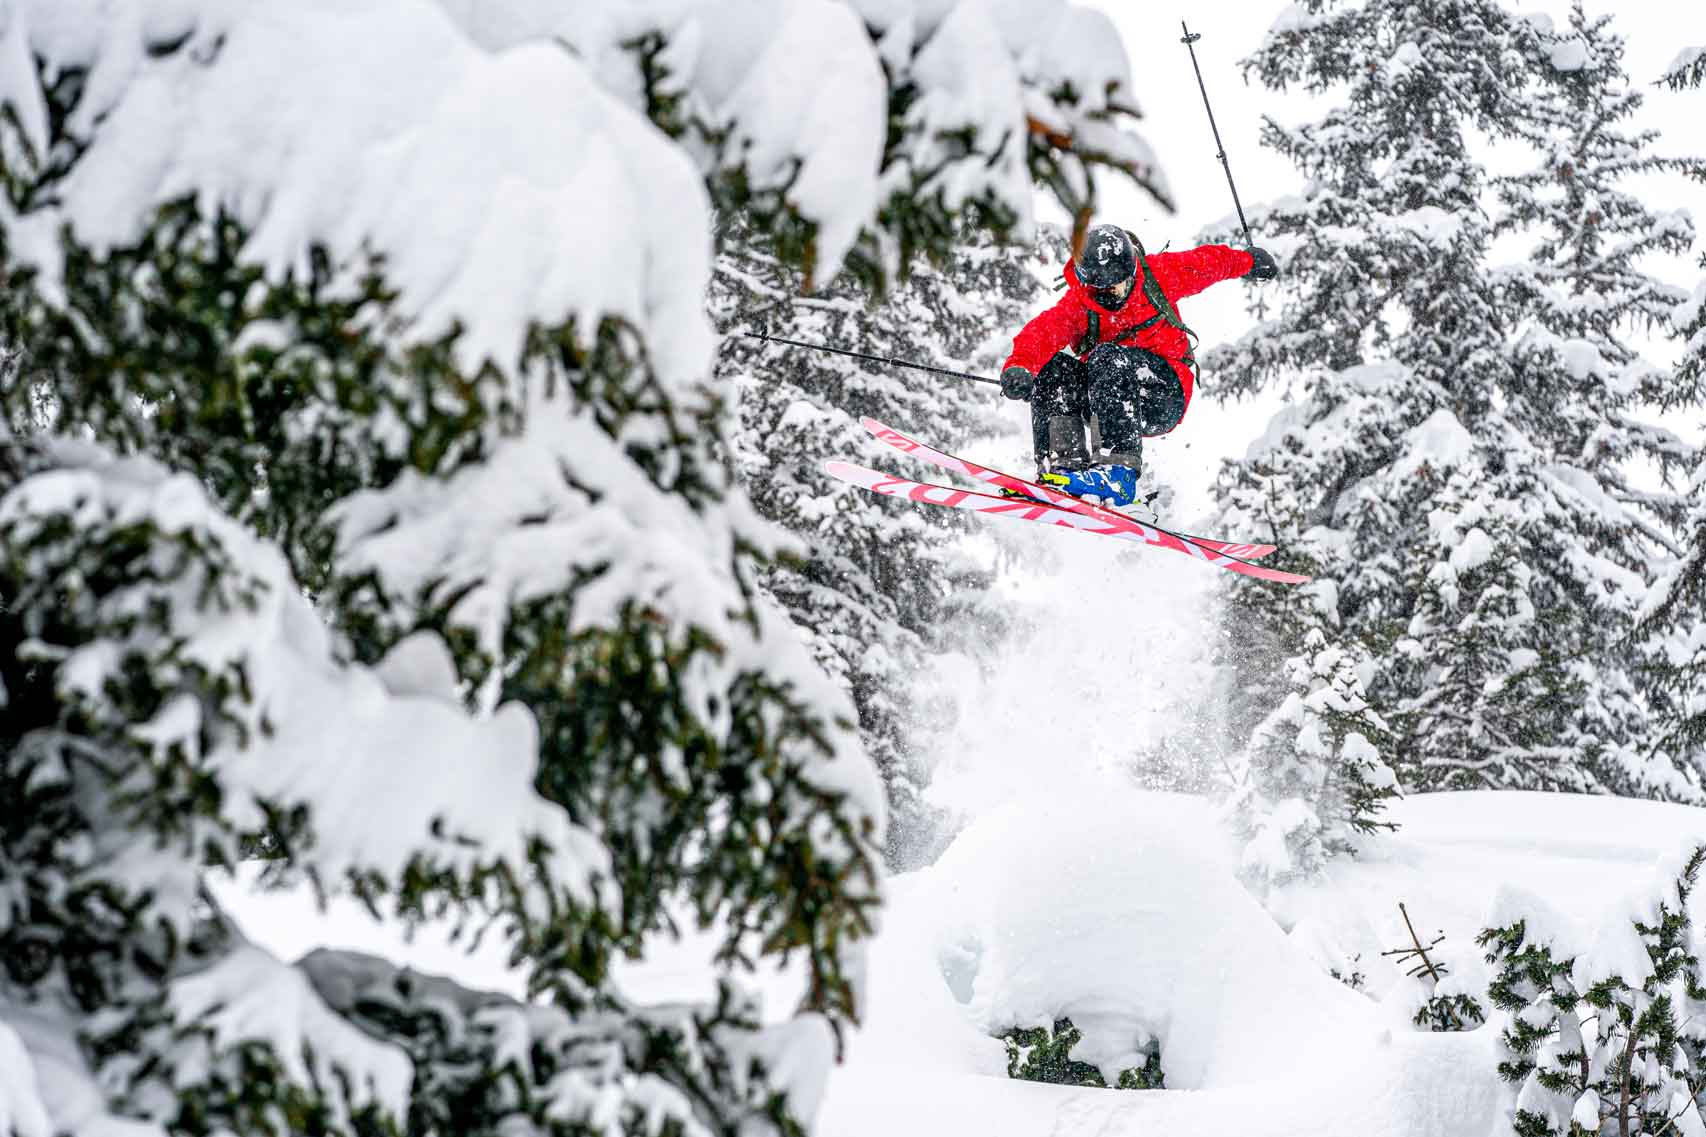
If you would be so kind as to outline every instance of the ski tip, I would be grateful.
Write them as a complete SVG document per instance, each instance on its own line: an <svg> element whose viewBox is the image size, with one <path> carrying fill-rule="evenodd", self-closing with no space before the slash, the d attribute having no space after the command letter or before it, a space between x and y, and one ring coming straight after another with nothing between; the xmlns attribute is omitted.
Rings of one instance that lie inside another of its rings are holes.
<svg viewBox="0 0 1706 1137"><path fill-rule="evenodd" d="M1248 567L1233 567L1232 571L1259 579L1282 584L1293 585L1305 583L1311 580L1311 576L1274 569L1270 567L1251 564L1243 562Z"/></svg>

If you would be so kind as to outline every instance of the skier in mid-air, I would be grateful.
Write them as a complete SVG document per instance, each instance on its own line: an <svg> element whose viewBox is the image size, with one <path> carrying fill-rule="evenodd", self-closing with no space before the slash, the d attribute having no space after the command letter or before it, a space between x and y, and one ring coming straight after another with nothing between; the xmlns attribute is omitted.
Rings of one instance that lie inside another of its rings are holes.
<svg viewBox="0 0 1706 1137"><path fill-rule="evenodd" d="M1195 377L1189 330L1179 318L1176 302L1228 279L1273 280L1279 267L1265 250L1215 245L1147 256L1135 236L1118 226L1102 224L1088 230L1081 254L1065 266L1066 296L1020 329L1000 379L1006 397L1030 401L1039 481L1076 496L1096 496L1104 505L1125 506L1134 503L1142 462L1142 438L1166 434L1180 424L1191 399Z"/></svg>

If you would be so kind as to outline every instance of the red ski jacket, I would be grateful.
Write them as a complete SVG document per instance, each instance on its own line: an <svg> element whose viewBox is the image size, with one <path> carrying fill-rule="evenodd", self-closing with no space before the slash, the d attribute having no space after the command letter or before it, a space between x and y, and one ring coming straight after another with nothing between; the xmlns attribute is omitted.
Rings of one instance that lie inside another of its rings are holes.
<svg viewBox="0 0 1706 1137"><path fill-rule="evenodd" d="M1158 315L1143 293L1140 279L1123 308L1111 312L1092 301L1070 261L1064 271L1068 291L1057 303L1028 322L1014 337L1012 353L1002 368L1020 366L1035 374L1059 351L1072 349L1081 357L1097 345L1086 343L1091 309L1099 314L1097 344L1116 340L1155 352L1170 362L1182 385L1187 410L1193 392L1194 374L1185 360L1190 345L1186 334L1161 318L1139 333L1121 339L1122 334ZM1164 294L1175 303L1222 281L1244 276L1255 264L1250 252L1222 245L1207 245L1186 251L1148 255L1149 268Z"/></svg>

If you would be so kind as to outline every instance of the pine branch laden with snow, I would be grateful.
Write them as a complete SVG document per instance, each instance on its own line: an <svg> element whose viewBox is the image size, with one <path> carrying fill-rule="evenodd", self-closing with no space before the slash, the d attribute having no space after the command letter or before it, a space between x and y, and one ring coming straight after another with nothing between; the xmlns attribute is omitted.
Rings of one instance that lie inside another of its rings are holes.
<svg viewBox="0 0 1706 1137"><path fill-rule="evenodd" d="M1677 369L1680 389L1685 392L1696 392L1706 386L1706 278L1677 308L1673 318L1683 342L1683 350ZM1706 271L1706 252L1700 258L1700 268Z"/></svg>
<svg viewBox="0 0 1706 1137"><path fill-rule="evenodd" d="M382 918L454 917L468 931L494 924L534 988L591 1039L627 1037L647 1011L610 1009L609 961L644 950L681 910L727 930L698 1015L713 1024L681 1052L641 1048L606 1086L566 1075L559 1100L580 1127L793 1131L809 1118L826 1071L815 1041L788 1063L730 983L757 955L803 954L809 988L793 1028L814 1039L853 1019L860 954L878 899L882 790L850 727L852 708L755 585L776 535L732 485L705 314L710 213L702 168L554 42L487 51L427 0L245 4L8 0L0 6L0 337L28 353L0 387L8 428L0 437L1 806L32 824L1 830L0 1019L36 1060L89 1068L72 1101L5 1083L9 1116L121 1113L166 1128L372 1132L416 1107L404 1040L362 1036L287 969L237 938L202 887L203 875L264 854L270 882L353 890ZM735 1073L706 1083L698 1071L719 1062Z"/></svg>
<svg viewBox="0 0 1706 1137"><path fill-rule="evenodd" d="M1385 723L1368 707L1357 661L1318 630L1310 632L1302 654L1284 665L1292 693L1256 730L1235 763L1236 787L1228 806L1232 827L1244 844L1241 870L1246 879L1265 887L1318 873L1330 856L1356 849L1357 839L1394 826L1378 819L1386 801L1396 795L1396 779L1379 752L1391 735Z"/></svg>
<svg viewBox="0 0 1706 1137"><path fill-rule="evenodd" d="M794 1131L785 1100L768 1092L776 1074L791 1065L828 1064L834 1044L827 1024L813 1015L765 1028L759 1025L756 1005L724 987L713 1006L630 1009L571 1017L560 1008L470 990L450 980L400 969L381 959L352 952L319 950L306 957L300 967L325 1003L372 1034L397 1039L412 1059L417 1085L408 1110L409 1133L500 1133L518 1135L595 1131L647 1136L673 1124L684 1137L706 1137L716 1131L693 1117L693 1100L739 1100L750 1118L767 1120L780 1132Z"/></svg>
<svg viewBox="0 0 1706 1137"><path fill-rule="evenodd" d="M1306 382L1305 398L1283 411L1249 455L1222 475L1220 527L1252 528L1263 482L1280 471L1299 498L1287 511L1314 567L1310 594L1284 606L1241 590L1229 593L1225 625L1259 652L1229 655L1230 682L1249 722L1283 698L1269 666L1317 626L1370 654L1369 696L1394 725L1406 783L1580 788L1697 800L1701 784L1690 763L1651 752L1653 697L1626 647L1651 580L1676 551L1685 502L1673 485L1653 491L1629 481L1628 464L1652 459L1668 472L1694 465L1694 445L1655 424L1662 408L1703 394L1663 373L1629 346L1631 333L1671 330L1681 293L1639 269L1638 257L1686 249L1694 233L1684 214L1656 211L1621 188L1625 175L1658 169L1699 172L1701 160L1653 157L1653 136L1624 129L1642 101L1623 73L1621 40L1578 10L1565 30L1490 3L1333 5L1298 3L1277 21L1249 68L1271 87L1344 95L1321 120L1291 128L1268 122L1264 139L1308 176L1303 195L1268 206L1259 223L1287 268L1281 312L1205 362L1240 392L1278 381ZM1535 153L1529 172L1495 178L1463 143L1472 131ZM1534 243L1530 262L1494 266L1486 250L1496 237L1522 234Z"/></svg>
<svg viewBox="0 0 1706 1137"><path fill-rule="evenodd" d="M1706 777L1706 506L1706 459L1697 467L1691 483L1691 509L1687 526L1685 552L1655 583L1638 618L1644 667L1657 708L1657 727L1654 750Z"/></svg>
<svg viewBox="0 0 1706 1137"><path fill-rule="evenodd" d="M231 866L246 844L270 836L297 845L291 814L311 804L322 822L292 854L292 867L330 885L355 877L389 890L407 881L433 882L459 899L507 907L523 922L578 911L592 921L607 919L615 907L607 856L595 837L535 794L537 727L522 704L506 703L490 716L470 717L456 696L453 661L437 636L404 639L373 668L340 664L334 644L277 550L213 508L199 483L145 458L116 459L100 449L60 446L36 457L40 468L5 489L0 506L7 621L6 693L13 738L20 746L48 745L42 777L80 778L66 763L91 761L113 800L104 808L129 836L104 837L108 881L154 899L156 919L172 927L189 927L198 859ZM384 739L428 775L421 783L398 785L387 751L352 761L364 738ZM373 827L365 811L382 796L395 827ZM148 854L157 837L171 840L182 860Z"/></svg>
<svg viewBox="0 0 1706 1137"><path fill-rule="evenodd" d="M946 256L953 247L962 213L1001 235L1030 233L1034 188L1045 188L1076 218L1093 212L1103 171L1130 179L1168 209L1172 195L1152 148L1132 127L1142 117L1132 93L1130 65L1111 20L1099 11L1055 0L990 5L979 0L927 3L860 0L649 0L565 8L547 4L481 5L439 0L472 37L493 51L538 41L567 43L627 103L677 139L696 157L719 210L753 217L775 253L819 288L844 267L871 289L908 270L918 255Z"/></svg>
<svg viewBox="0 0 1706 1137"><path fill-rule="evenodd" d="M864 740L882 773L891 809L889 860L900 865L927 853L934 820L920 795L929 775L919 762L931 734L950 725L932 720L931 654L955 649L976 655L999 634L1006 616L984 596L993 574L960 547L968 522L949 511L921 510L849 487L821 473L823 460L863 456L875 466L892 465L893 453L873 441L859 422L864 415L899 424L946 447L997 430L994 390L940 376L750 338L743 333L766 334L952 369L996 372L1014 329L1047 301L1043 275L1055 272L1068 255L1065 236L1050 231L1030 254L978 240L935 269L911 274L874 307L871 296L849 279L811 297L800 296L792 273L736 226L725 233L710 296L714 318L730 335L719 356L718 376L738 393L740 428L733 439L735 458L761 514L787 528L796 538L797 559L766 572L762 582L806 633L820 662L853 692Z"/></svg>
<svg viewBox="0 0 1706 1137"><path fill-rule="evenodd" d="M1675 90L1706 85L1706 47L1688 47L1681 50L1665 69L1659 82Z"/></svg>
<svg viewBox="0 0 1706 1137"><path fill-rule="evenodd" d="M146 462L49 466L0 498L0 544L9 554L0 582L19 616L6 624L9 728L19 731L0 776L6 816L35 818L31 827L7 827L3 859L13 910L0 945L11 998L65 1003L63 1014L79 1014L90 1062L122 1111L176 1129L192 1118L219 1119L239 1130L321 1128L328 1132L365 1132L435 1103L411 1089L414 1067L394 1043L374 1040L320 1004L298 973L234 938L199 888L202 863L231 864L257 842L272 846L276 873L305 872L328 884L349 876L374 903L389 889L403 911L461 907L475 920L502 913L518 950L530 951L548 977L552 945L599 940L618 919L606 849L533 789L537 743L530 713L510 703L488 718L469 718L456 697L452 662L436 637L405 640L376 670L338 665L327 653L329 636L285 572L282 557L210 510L198 485ZM556 1084L553 1102L583 1119L671 1116L692 1131L701 1113L669 1083L706 1063L729 1062L758 1045L750 1015L718 1010L698 1048L727 1050L628 1082L592 1087ZM787 1102L756 1072L731 1097L696 1096L734 1114L772 1117L784 1131ZM617 1046L634 1029L607 1015L582 1022L561 1001L585 1048ZM552 978L559 997L582 984L573 972ZM406 754L415 776L398 781L396 759ZM635 1063L666 1050L634 1044ZM829 1046L828 1020L808 1015ZM109 594L103 579L127 581Z"/></svg>
<svg viewBox="0 0 1706 1137"><path fill-rule="evenodd" d="M1706 1099L1699 1077L1706 1054L1706 1027L1699 1021L1706 999L1701 970L1702 927L1695 886L1706 848L1695 847L1665 884L1630 906L1629 915L1612 926L1583 934L1535 898L1506 892L1501 898L1496 924L1477 937L1497 971L1487 993L1502 1016L1500 1075L1514 1086L1513 1130L1522 1137L1568 1137L1592 1131L1614 1137L1664 1133L1706 1134L1701 1111Z"/></svg>

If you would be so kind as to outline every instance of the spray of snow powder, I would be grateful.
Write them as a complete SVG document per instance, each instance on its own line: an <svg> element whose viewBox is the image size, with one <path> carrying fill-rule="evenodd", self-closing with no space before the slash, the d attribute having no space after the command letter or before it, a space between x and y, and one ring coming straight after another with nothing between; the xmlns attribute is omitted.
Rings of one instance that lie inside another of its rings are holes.
<svg viewBox="0 0 1706 1137"><path fill-rule="evenodd" d="M1171 768L1145 769L1144 782L1161 787L1199 785L1205 770L1225 760L1191 725L1212 689L1212 603L1218 576L1193 561L1098 538L991 520L985 527L1003 568L996 587L1020 624L999 655L978 667L950 659L942 663L958 705L958 726L940 743L927 796L958 827L1007 803L1038 803L1133 783L1133 767L1163 750L1173 755ZM1207 513L1213 470L1181 442L1151 439L1148 461L1173 493L1167 521ZM1027 476L1031 467L1027 434L1016 428L1012 434L972 445L967 456ZM1194 416L1209 421L1218 409L1202 405Z"/></svg>

